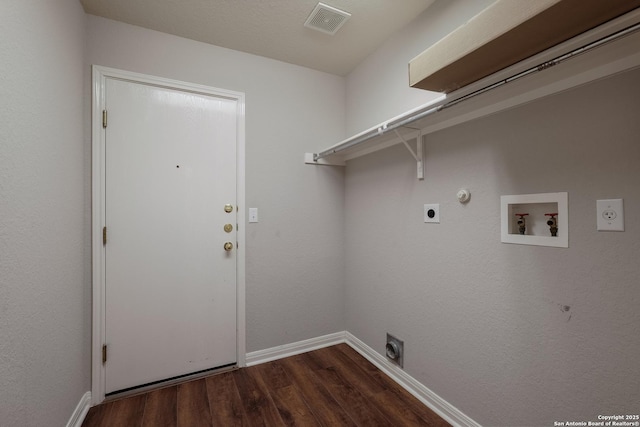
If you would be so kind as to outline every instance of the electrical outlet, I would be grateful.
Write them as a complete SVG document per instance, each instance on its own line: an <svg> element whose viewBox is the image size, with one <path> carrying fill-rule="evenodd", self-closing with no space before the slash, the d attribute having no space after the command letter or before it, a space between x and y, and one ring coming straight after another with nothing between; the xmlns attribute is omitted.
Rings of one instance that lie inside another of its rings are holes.
<svg viewBox="0 0 640 427"><path fill-rule="evenodd" d="M624 218L623 199L608 199L606 200L597 200L597 230L602 231L624 231Z"/></svg>
<svg viewBox="0 0 640 427"><path fill-rule="evenodd" d="M424 223L440 223L440 211L439 204L424 204Z"/></svg>

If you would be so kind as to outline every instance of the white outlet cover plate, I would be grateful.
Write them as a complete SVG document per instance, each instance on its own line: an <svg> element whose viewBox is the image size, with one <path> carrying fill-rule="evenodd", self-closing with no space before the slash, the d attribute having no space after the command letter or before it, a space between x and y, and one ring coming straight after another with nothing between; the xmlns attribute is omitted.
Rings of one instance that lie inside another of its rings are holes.
<svg viewBox="0 0 640 427"><path fill-rule="evenodd" d="M424 212L424 222L427 223L440 223L440 208L439 204L425 204L423 214ZM433 217L429 217L429 211L433 209Z"/></svg>
<svg viewBox="0 0 640 427"><path fill-rule="evenodd" d="M597 200L597 231L624 231L624 216L623 199L607 199L605 200Z"/></svg>

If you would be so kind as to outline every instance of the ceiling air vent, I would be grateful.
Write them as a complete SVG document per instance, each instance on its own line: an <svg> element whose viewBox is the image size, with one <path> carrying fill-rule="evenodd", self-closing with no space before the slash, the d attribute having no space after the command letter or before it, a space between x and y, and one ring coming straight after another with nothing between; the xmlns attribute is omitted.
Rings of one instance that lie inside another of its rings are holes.
<svg viewBox="0 0 640 427"><path fill-rule="evenodd" d="M332 35L334 35L338 30L347 20L352 14L322 3L318 3L305 22L304 26Z"/></svg>

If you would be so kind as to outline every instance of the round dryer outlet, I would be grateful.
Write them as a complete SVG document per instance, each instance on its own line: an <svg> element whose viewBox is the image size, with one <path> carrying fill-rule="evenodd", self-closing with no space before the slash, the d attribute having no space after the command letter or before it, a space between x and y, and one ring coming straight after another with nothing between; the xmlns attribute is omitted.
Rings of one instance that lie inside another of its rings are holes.
<svg viewBox="0 0 640 427"><path fill-rule="evenodd" d="M387 334L386 347L385 346L386 353L386 357L401 367L403 367L403 343L404 342L389 334Z"/></svg>
<svg viewBox="0 0 640 427"><path fill-rule="evenodd" d="M386 353L387 357L395 361L399 358L399 349L396 343L394 342L390 342L386 344Z"/></svg>

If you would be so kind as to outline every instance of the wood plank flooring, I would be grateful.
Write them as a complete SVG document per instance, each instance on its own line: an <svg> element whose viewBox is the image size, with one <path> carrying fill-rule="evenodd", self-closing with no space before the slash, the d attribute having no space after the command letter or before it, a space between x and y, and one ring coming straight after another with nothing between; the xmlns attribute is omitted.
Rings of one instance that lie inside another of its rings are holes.
<svg viewBox="0 0 640 427"><path fill-rule="evenodd" d="M220 374L113 401L91 408L82 427L117 426L189 427L212 426L367 426L448 426L449 424L398 385L345 343L267 363Z"/></svg>

